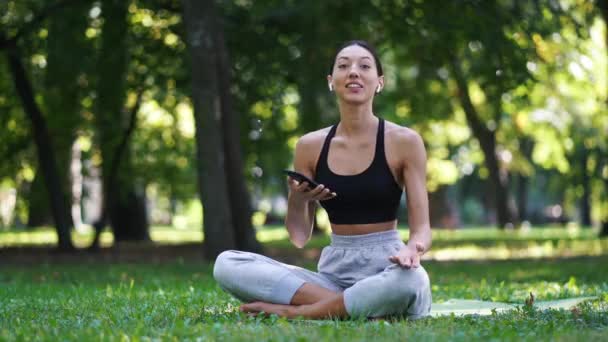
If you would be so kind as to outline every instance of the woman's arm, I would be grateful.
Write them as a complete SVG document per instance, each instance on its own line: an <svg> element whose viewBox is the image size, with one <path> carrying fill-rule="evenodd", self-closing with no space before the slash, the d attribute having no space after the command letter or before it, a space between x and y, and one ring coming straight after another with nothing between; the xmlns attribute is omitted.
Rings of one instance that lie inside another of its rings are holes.
<svg viewBox="0 0 608 342"><path fill-rule="evenodd" d="M407 137L407 152L403 173L407 197L408 215L408 221L410 233L408 246L416 249L416 244L420 244L424 253L431 248L431 231L430 226L428 197L426 185L426 168L427 158L424 145L421 136L411 130Z"/></svg>
<svg viewBox="0 0 608 342"><path fill-rule="evenodd" d="M289 234L290 240L296 247L301 248L307 243L311 236L317 204L316 201L331 198L336 195L332 193L322 185L317 186L314 190L308 190L308 184L304 183L300 183L290 178L288 181L289 188L287 213L285 220L285 224ZM309 134L299 139L294 152L294 170L314 180L312 161L315 155L314 150L314 142Z"/></svg>
<svg viewBox="0 0 608 342"><path fill-rule="evenodd" d="M285 224L288 231L290 240L296 247L301 248L307 243L310 238L314 222L314 216L316 208L316 202L306 201L296 198L298 196L293 194L298 191L298 186L302 186L306 187L306 184L297 185L296 181L289 179L289 185L288 206L285 220ZM299 170L297 171L303 173Z"/></svg>
<svg viewBox="0 0 608 342"><path fill-rule="evenodd" d="M420 257L431 248L431 234L428 204L428 196L426 186L426 153L423 141L419 134L409 129L404 129L399 135L399 144L404 147L399 150L403 153L403 168L402 175L407 196L408 216L408 222L410 234L407 246L400 251L397 255L393 255L388 259L393 262L405 267L418 267L420 264Z"/></svg>

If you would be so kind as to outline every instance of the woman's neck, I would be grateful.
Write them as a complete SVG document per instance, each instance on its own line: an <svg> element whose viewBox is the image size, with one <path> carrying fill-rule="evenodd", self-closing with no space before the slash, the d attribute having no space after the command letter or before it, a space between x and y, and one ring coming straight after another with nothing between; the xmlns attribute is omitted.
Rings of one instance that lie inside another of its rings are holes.
<svg viewBox="0 0 608 342"><path fill-rule="evenodd" d="M377 120L372 111L372 107L371 103L362 105L358 104L339 103L340 119L340 129L343 134L349 136L355 136L364 133L372 127L374 127Z"/></svg>

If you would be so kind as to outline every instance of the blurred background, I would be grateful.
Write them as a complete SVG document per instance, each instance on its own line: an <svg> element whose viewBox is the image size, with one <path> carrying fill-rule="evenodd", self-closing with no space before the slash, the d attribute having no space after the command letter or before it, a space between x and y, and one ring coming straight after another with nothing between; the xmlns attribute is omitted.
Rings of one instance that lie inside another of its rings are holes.
<svg viewBox="0 0 608 342"><path fill-rule="evenodd" d="M225 249L266 250L288 244L283 224L286 207L286 182L281 170L291 168L294 145L302 134L333 124L340 120L334 96L327 91L326 77L339 44L350 39L365 39L377 47L385 70L386 88L375 99L375 114L421 133L428 152L428 184L431 220L437 242L434 258L496 257L601 254L606 250L608 230L608 63L607 38L608 2L585 0L418 1L398 0L347 1L237 0L215 1L131 0L0 0L0 251L35 246L71 251L84 248L101 249L125 243L195 244L209 260ZM326 243L329 225L325 211L319 210L312 245ZM408 227L404 197L399 214L401 227ZM491 251L483 242L493 240ZM454 241L464 241L453 251Z"/></svg>

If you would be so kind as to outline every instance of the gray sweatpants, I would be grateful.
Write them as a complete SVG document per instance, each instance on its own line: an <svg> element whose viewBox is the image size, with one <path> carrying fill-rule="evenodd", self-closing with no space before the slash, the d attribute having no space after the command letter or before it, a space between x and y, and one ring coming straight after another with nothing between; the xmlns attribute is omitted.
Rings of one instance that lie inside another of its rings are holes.
<svg viewBox="0 0 608 342"><path fill-rule="evenodd" d="M335 292L343 292L346 310L351 317L381 317L393 315L404 315L414 320L429 315L431 304L431 295L429 278L423 267L407 269L390 262L388 258L404 246L396 230L351 236L331 234L331 245L324 248L320 257L317 273L295 266L285 264L258 254L239 251L226 251L220 254L216 260L214 268L214 277L222 288L244 302L259 301L280 304L289 304L296 291L307 281Z"/></svg>

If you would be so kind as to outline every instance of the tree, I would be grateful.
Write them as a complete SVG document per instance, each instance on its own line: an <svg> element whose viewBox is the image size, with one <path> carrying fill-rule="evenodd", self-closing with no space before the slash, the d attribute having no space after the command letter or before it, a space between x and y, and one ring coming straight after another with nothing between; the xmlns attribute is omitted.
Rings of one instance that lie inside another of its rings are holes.
<svg viewBox="0 0 608 342"><path fill-rule="evenodd" d="M74 248L70 237L71 226L70 211L65 201L66 197L60 176L58 170L55 155L52 147L52 141L48 129L46 121L39 108L35 100L34 91L28 79L25 68L22 63L18 47L15 45L9 47L7 53L9 61L10 71L14 81L16 90L20 97L25 111L31 123L32 131L36 146L39 165L42 171L47 190L58 237L58 248L63 251L69 251Z"/></svg>
<svg viewBox="0 0 608 342"><path fill-rule="evenodd" d="M513 154L509 149L512 144L508 132L513 129L513 116L527 101L526 96L517 90L537 82L528 69L528 64L539 60L537 43L538 39L560 31L560 21L568 13L556 3L507 1L500 2L463 1L459 2L431 2L411 3L383 2L378 8L385 18L392 46L400 46L394 50L395 59L411 64L414 86L413 93L408 95L413 112L422 115L436 115L440 112L430 99L435 98L444 103L452 104L454 108L444 113L456 114L461 110L473 136L478 143L483 155L484 168L478 170L487 174L488 184L487 190L492 196L499 226L504 227L509 224L517 224L517 214L510 195L511 166L508 161ZM405 23L388 19L400 16L406 17ZM409 37L405 44L400 43L404 36ZM444 114L442 120L450 117Z"/></svg>
<svg viewBox="0 0 608 342"><path fill-rule="evenodd" d="M241 172L238 168L240 161L239 148L226 140L235 139L235 127L228 131L230 125L239 126L232 118L229 95L229 78L220 74L228 71L227 52L223 43L223 37L217 18L214 0L201 1L183 0L183 8L190 53L190 62L192 73L192 95L194 106L196 130L199 191L204 210L205 254L208 259L213 259L222 251L234 248L239 245L238 239L243 239L240 244L249 249L258 249L251 243L257 243L250 227L242 221L238 222L233 215L242 215L248 219L247 211L248 205L243 204L238 198L229 198L235 195L247 195L244 186L238 183L230 185L228 181L237 181L242 178ZM237 232L235 224L240 224L241 231ZM226 153L238 154L227 158ZM235 210L245 210L245 212L235 212Z"/></svg>
<svg viewBox="0 0 608 342"><path fill-rule="evenodd" d="M129 111L124 109L126 93L126 79L128 63L128 53L127 34L128 30L127 15L128 1L112 0L102 1L101 11L104 18L100 48L97 67L98 76L97 81L97 100L95 112L97 135L102 157L102 169L104 201L102 212L106 210L116 242L149 240L148 223L145 202L145 192L142 185L138 186L133 176L129 145L124 145L125 152L116 158L123 136L128 135L131 119L135 114L129 115ZM102 221L97 223L97 232L103 227L104 217L102 213ZM113 175L112 167L116 168Z"/></svg>
<svg viewBox="0 0 608 342"><path fill-rule="evenodd" d="M214 47L217 51L216 57L216 69L221 112L221 124L226 166L226 177L230 207L235 233L235 242L238 249L257 252L261 252L261 246L256 238L251 221L252 212L249 193L246 186L244 175L244 166L240 144L240 123L234 109L230 86L231 82L231 72L229 54L225 43L223 30L219 22L211 22Z"/></svg>
<svg viewBox="0 0 608 342"><path fill-rule="evenodd" d="M602 202L602 215L600 236L608 236L608 205ZM598 0L597 5L599 8L602 17L606 26L608 26L608 0ZM604 189L604 197L603 201L608 202L608 200L606 197L606 193L608 190L608 177L604 173L603 177ZM605 149L602 163L605 169L608 169L608 153L606 153L607 147L604 146L604 150ZM608 30L605 29L605 46L608 46ZM605 95L605 100L608 106L608 94Z"/></svg>
<svg viewBox="0 0 608 342"><path fill-rule="evenodd" d="M58 249L64 251L74 250L70 234L72 226L70 212L61 175L57 164L57 160L47 122L35 98L35 93L22 60L22 56L18 41L51 13L66 4L57 4L48 6L42 10L27 24L17 29L15 34L8 38L6 32L0 30L0 48L5 49L7 55L9 70L13 79L15 89L21 100L24 111L30 121L32 134L37 150L38 163L43 175L43 179L46 186L52 213L58 237Z"/></svg>
<svg viewBox="0 0 608 342"><path fill-rule="evenodd" d="M64 186L63 192L67 197L64 201L68 206L72 206L72 196L70 170L72 159L72 146L76 138L76 129L81 126L82 119L80 102L82 90L78 80L85 68L86 62L87 44L84 33L87 26L87 13L90 6L85 2L79 2L63 8L61 13L49 17L47 47L47 66L45 76L43 98L48 120L50 134L53 138L53 148L57 157L58 170ZM35 216L36 208L30 208L30 219ZM48 203L44 203L41 208L43 212ZM70 225L73 226L72 215L70 215ZM34 180L33 189L35 189L36 182Z"/></svg>

